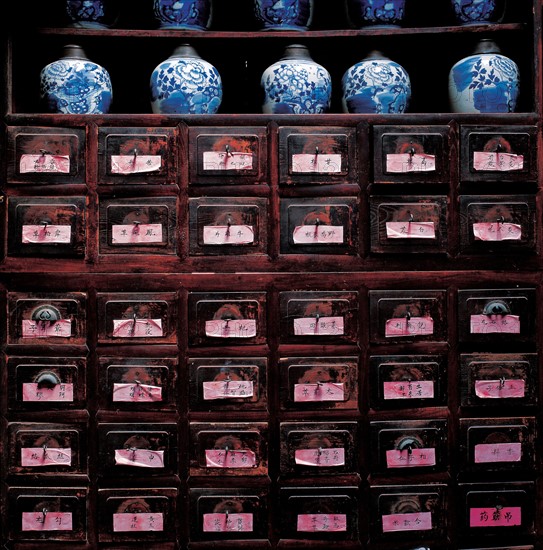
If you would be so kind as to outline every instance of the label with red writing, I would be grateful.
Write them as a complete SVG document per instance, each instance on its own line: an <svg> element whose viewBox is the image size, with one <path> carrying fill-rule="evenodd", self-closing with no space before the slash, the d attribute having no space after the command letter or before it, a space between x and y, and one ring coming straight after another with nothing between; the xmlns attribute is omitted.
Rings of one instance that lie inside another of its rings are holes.
<svg viewBox="0 0 543 550"><path fill-rule="evenodd" d="M210 320L205 322L205 333L207 337L230 338L248 338L256 336L256 320L250 319L234 319L230 320Z"/></svg>
<svg viewBox="0 0 543 550"><path fill-rule="evenodd" d="M294 389L294 402L313 402L336 401L345 401L345 384L343 383L321 382L323 383L317 383L295 384Z"/></svg>
<svg viewBox="0 0 543 550"><path fill-rule="evenodd" d="M54 322L44 321L22 320L22 338L38 338L61 337L66 338L71 337L71 320L59 320Z"/></svg>
<svg viewBox="0 0 543 550"><path fill-rule="evenodd" d="M256 457L255 452L248 450L205 449L206 467L211 468L252 468L256 466Z"/></svg>
<svg viewBox="0 0 543 550"><path fill-rule="evenodd" d="M473 152L473 164L474 170L483 171L514 171L523 169L523 163L524 159L522 155L508 153L494 152Z"/></svg>
<svg viewBox="0 0 543 550"><path fill-rule="evenodd" d="M159 531L163 531L163 513L113 513L113 532L136 532Z"/></svg>
<svg viewBox="0 0 543 550"><path fill-rule="evenodd" d="M413 448L409 451L408 449L402 450L387 450L386 455L387 467L390 468L417 467L422 466L432 466L436 465L436 456L434 448Z"/></svg>
<svg viewBox="0 0 543 550"><path fill-rule="evenodd" d="M383 382L384 395L384 399L409 399L434 398L434 381L402 381L400 382Z"/></svg>
<svg viewBox="0 0 543 550"><path fill-rule="evenodd" d="M22 531L70 531L73 529L72 522L72 512L57 512L49 511L47 512L22 512Z"/></svg>
<svg viewBox="0 0 543 550"><path fill-rule="evenodd" d="M208 513L203 515L203 532L253 532L253 513Z"/></svg>
<svg viewBox="0 0 543 550"><path fill-rule="evenodd" d="M69 383L60 383L51 388L43 387L40 388L38 383L22 383L22 398L24 402L37 402L41 401L56 402L73 402L74 397L73 394L73 384Z"/></svg>
<svg viewBox="0 0 543 550"><path fill-rule="evenodd" d="M493 508L487 507L485 508L470 508L470 527L502 527L521 526L521 507L505 507Z"/></svg>
<svg viewBox="0 0 543 550"><path fill-rule="evenodd" d="M386 222L386 236L390 239L435 239L436 237L434 222L412 222L409 221L405 222Z"/></svg>
<svg viewBox="0 0 543 550"><path fill-rule="evenodd" d="M209 245L244 244L252 244L254 241L254 230L252 226L246 225L233 225L227 226L218 225L214 226L204 226L203 231L203 238L204 244Z"/></svg>
<svg viewBox="0 0 543 550"><path fill-rule="evenodd" d="M432 335L434 331L434 323L432 317L410 317L409 320L406 316L401 318L393 318L386 321L385 328L385 337L417 336Z"/></svg>
<svg viewBox="0 0 543 550"><path fill-rule="evenodd" d="M126 175L152 172L160 170L162 163L162 159L160 155L136 155L111 155L111 174L124 174Z"/></svg>
<svg viewBox="0 0 543 550"><path fill-rule="evenodd" d="M487 222L483 223L473 223L473 233L476 240L488 241L521 240L522 236L522 227L520 224L516 224L503 222Z"/></svg>
<svg viewBox="0 0 543 550"><path fill-rule="evenodd" d="M504 333L520 334L520 318L516 315L486 315L471 315L470 320L470 333L475 334Z"/></svg>
<svg viewBox="0 0 543 550"><path fill-rule="evenodd" d="M162 319L122 319L120 320L113 320L113 337L137 338L140 337L163 337Z"/></svg>
<svg viewBox="0 0 543 550"><path fill-rule="evenodd" d="M162 243L163 237L162 228L162 224L132 224L130 225L112 225L112 244L137 244L158 243Z"/></svg>
<svg viewBox="0 0 543 550"><path fill-rule="evenodd" d="M139 467L150 468L164 468L164 451L156 451L145 449L115 449L115 464L119 465Z"/></svg>
<svg viewBox="0 0 543 550"><path fill-rule="evenodd" d="M428 172L431 171L435 171L435 155L423 154L417 154L402 153L398 154L386 154L386 171L390 173Z"/></svg>
<svg viewBox="0 0 543 550"><path fill-rule="evenodd" d="M341 154L292 154L292 173L341 173Z"/></svg>
<svg viewBox="0 0 543 550"><path fill-rule="evenodd" d="M114 383L113 392L113 402L153 402L162 401L162 388L160 387L142 384L126 383Z"/></svg>
<svg viewBox="0 0 543 550"><path fill-rule="evenodd" d="M59 466L57 465L70 466L71 464L72 453L71 448L56 448L50 447L46 448L42 447L33 447L29 448L21 448L21 466L27 467Z"/></svg>
<svg viewBox="0 0 543 550"><path fill-rule="evenodd" d="M475 445L474 454L474 459L475 463L517 462L520 462L522 458L522 443L495 443L493 444L479 444Z"/></svg>
<svg viewBox="0 0 543 550"><path fill-rule="evenodd" d="M70 170L70 160L69 156L61 155L42 154L38 155L34 154L23 154L20 159L19 168L21 174L28 173L54 173L69 174Z"/></svg>
<svg viewBox="0 0 543 550"><path fill-rule="evenodd" d="M203 170L249 170L253 168L253 153L235 152L219 152L209 151L203 153Z"/></svg>
<svg viewBox="0 0 543 550"><path fill-rule="evenodd" d="M71 225L22 225L22 244L69 244L71 241Z"/></svg>
<svg viewBox="0 0 543 550"><path fill-rule="evenodd" d="M224 381L208 382L203 382L203 396L204 400L210 400L234 398L244 398L253 397L254 393L253 385L253 381L242 381L222 380Z"/></svg>
<svg viewBox="0 0 543 550"><path fill-rule="evenodd" d="M345 465L345 448L323 448L321 449L299 449L295 451L295 463L299 465L322 467L341 466Z"/></svg>
<svg viewBox="0 0 543 550"><path fill-rule="evenodd" d="M298 514L297 519L297 532L347 532L347 518L346 514Z"/></svg>
<svg viewBox="0 0 543 550"><path fill-rule="evenodd" d="M383 532L412 531L423 531L432 529L432 517L431 512L419 512L415 513L404 513L384 515L382 517Z"/></svg>
<svg viewBox="0 0 543 550"><path fill-rule="evenodd" d="M475 380L475 393L477 397L482 398L498 399L505 398L520 398L525 397L525 381L521 379L506 379L501 380Z"/></svg>
<svg viewBox="0 0 543 550"><path fill-rule="evenodd" d="M296 226L293 232L293 240L294 244L343 244L344 240L344 235L343 226L321 225L314 224L316 225L308 225Z"/></svg>
<svg viewBox="0 0 543 550"><path fill-rule="evenodd" d="M307 318L300 318L294 319L294 331L295 335L313 336L344 335L344 317L309 317Z"/></svg>

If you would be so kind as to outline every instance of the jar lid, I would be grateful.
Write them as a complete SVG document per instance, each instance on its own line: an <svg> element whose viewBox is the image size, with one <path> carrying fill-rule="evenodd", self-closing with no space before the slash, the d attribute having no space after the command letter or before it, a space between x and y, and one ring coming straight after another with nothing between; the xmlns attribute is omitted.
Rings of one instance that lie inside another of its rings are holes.
<svg viewBox="0 0 543 550"><path fill-rule="evenodd" d="M312 60L309 50L305 45L299 44L291 44L285 48L283 55L280 59L295 59Z"/></svg>
<svg viewBox="0 0 543 550"><path fill-rule="evenodd" d="M89 60L85 52L81 46L74 44L68 44L63 47L63 52L61 57L64 58L76 59Z"/></svg>
<svg viewBox="0 0 543 550"><path fill-rule="evenodd" d="M190 45L185 43L175 48L170 57L179 57L200 58L195 48Z"/></svg>
<svg viewBox="0 0 543 550"><path fill-rule="evenodd" d="M500 54L501 52L500 48L494 40L489 38L482 38L477 44L474 50L473 54Z"/></svg>

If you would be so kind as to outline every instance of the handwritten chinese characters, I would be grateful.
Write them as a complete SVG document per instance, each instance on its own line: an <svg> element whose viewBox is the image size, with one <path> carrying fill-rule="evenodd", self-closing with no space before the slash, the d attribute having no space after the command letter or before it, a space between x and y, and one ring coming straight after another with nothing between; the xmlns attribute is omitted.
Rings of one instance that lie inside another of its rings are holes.
<svg viewBox="0 0 543 550"><path fill-rule="evenodd" d="M503 222L482 222L473 224L473 233L476 240L492 242L508 240L522 240L522 227L520 224L516 224Z"/></svg>
<svg viewBox="0 0 543 550"><path fill-rule="evenodd" d="M483 399L520 398L525 397L525 380L519 379L506 379L505 378L498 380L476 380L474 386L476 396Z"/></svg>
<svg viewBox="0 0 543 550"><path fill-rule="evenodd" d="M407 221L405 222L386 222L385 226L386 228L386 236L390 239L436 239L435 225L434 222L421 222Z"/></svg>
<svg viewBox="0 0 543 550"><path fill-rule="evenodd" d="M71 241L71 225L22 225L22 244L69 244Z"/></svg>
<svg viewBox="0 0 543 550"><path fill-rule="evenodd" d="M341 173L341 166L342 160L340 154L292 154L292 173Z"/></svg>
<svg viewBox="0 0 543 550"><path fill-rule="evenodd" d="M295 462L297 465L321 467L326 467L345 466L345 448L318 448L316 449L297 449L295 452Z"/></svg>
<svg viewBox="0 0 543 550"><path fill-rule="evenodd" d="M163 237L163 228L161 224L133 224L131 225L112 225L112 244L137 244L158 243L162 243Z"/></svg>
<svg viewBox="0 0 543 550"><path fill-rule="evenodd" d="M73 529L72 522L72 512L40 511L38 512L22 512L22 531L70 531Z"/></svg>
<svg viewBox="0 0 543 550"><path fill-rule="evenodd" d="M345 386L343 383L321 382L313 383L295 384L294 389L294 402L313 402L336 401L345 401Z"/></svg>
<svg viewBox="0 0 543 550"><path fill-rule="evenodd" d="M514 334L520 334L520 318L516 315L486 315L471 315L470 320L470 332L473 334L509 333Z"/></svg>
<svg viewBox="0 0 543 550"><path fill-rule="evenodd" d="M298 336L329 336L344 335L344 317L308 317L294 319L294 334Z"/></svg>
<svg viewBox="0 0 543 550"><path fill-rule="evenodd" d="M434 320L430 317L404 317L398 318L387 319L385 326L385 337L419 336L433 335L434 329Z"/></svg>
<svg viewBox="0 0 543 550"><path fill-rule="evenodd" d="M203 167L205 171L226 170L253 170L253 154L251 153L225 151L223 152L218 152L208 151L203 153Z"/></svg>
<svg viewBox="0 0 543 550"><path fill-rule="evenodd" d="M524 160L523 155L495 152L473 152L473 164L474 170L481 171L496 171L500 172L507 171L513 171L522 170L524 166L523 162Z"/></svg>
<svg viewBox="0 0 543 550"><path fill-rule="evenodd" d="M409 399L434 398L434 381L410 381L390 382L388 381L383 383L384 400L395 399Z"/></svg>
<svg viewBox="0 0 543 550"><path fill-rule="evenodd" d="M423 531L432 529L432 516L431 512L418 512L414 513L404 513L384 515L382 517L383 532L414 531Z"/></svg>
<svg viewBox="0 0 543 550"><path fill-rule="evenodd" d="M252 381L226 380L221 381L203 382L203 396L204 400L210 400L236 398L244 398L253 397L254 391Z"/></svg>
<svg viewBox="0 0 543 550"><path fill-rule="evenodd" d="M224 448L226 449L205 449L206 467L211 468L252 468L256 466L256 456L254 452L249 450L233 450Z"/></svg>
<svg viewBox="0 0 543 550"><path fill-rule="evenodd" d="M113 532L136 532L159 531L163 531L164 527L163 522L163 513L115 513L113 516Z"/></svg>
<svg viewBox="0 0 543 550"><path fill-rule="evenodd" d="M53 173L70 174L70 160L69 156L60 155L42 154L38 155L34 154L23 154L20 159L19 168L21 174L30 173Z"/></svg>
<svg viewBox="0 0 543 550"><path fill-rule="evenodd" d="M399 153L401 154L386 154L386 171L389 173L400 173L423 172L435 171L436 167L435 162L435 155L421 154Z"/></svg>
<svg viewBox="0 0 543 550"><path fill-rule="evenodd" d="M297 519L297 532L347 532L347 518L346 514L298 514Z"/></svg>
<svg viewBox="0 0 543 550"><path fill-rule="evenodd" d="M113 320L113 337L126 338L163 337L162 319L123 319L121 320Z"/></svg>
<svg viewBox="0 0 543 550"><path fill-rule="evenodd" d="M223 532L227 533L232 532L253 532L253 513L208 513L203 515L203 532Z"/></svg>
<svg viewBox="0 0 543 550"><path fill-rule="evenodd" d="M71 448L57 448L43 446L45 447L26 447L21 449L21 466L26 467L66 466L71 466L72 454Z"/></svg>
<svg viewBox="0 0 543 550"><path fill-rule="evenodd" d="M145 173L159 171L162 164L162 158L158 155L111 155L111 173L123 175Z"/></svg>
<svg viewBox="0 0 543 550"><path fill-rule="evenodd" d="M113 402L151 402L162 401L162 388L160 387L136 383L115 383L113 389Z"/></svg>
<svg viewBox="0 0 543 550"><path fill-rule="evenodd" d="M432 466L436 465L436 453L434 448L410 448L412 449L399 450L395 449L386 451L386 460L388 469L389 468L420 467L421 466Z"/></svg>
<svg viewBox="0 0 543 550"><path fill-rule="evenodd" d="M206 245L251 244L254 242L254 227L247 225L218 225L216 226L204 226L203 231L203 240Z"/></svg>
<svg viewBox="0 0 543 550"><path fill-rule="evenodd" d="M67 338L71 337L71 326L72 324L70 320L65 319L52 322L46 321L22 320L22 338L43 338L58 337Z"/></svg>
<svg viewBox="0 0 543 550"><path fill-rule="evenodd" d="M24 402L37 402L41 401L48 402L73 402L74 397L73 384L69 383L60 383L51 388L43 386L42 387L37 383L22 383L22 398Z"/></svg>
<svg viewBox="0 0 543 550"><path fill-rule="evenodd" d="M469 519L470 527L504 527L521 526L521 507L496 507L494 508L470 508Z"/></svg>
<svg viewBox="0 0 543 550"><path fill-rule="evenodd" d="M344 235L343 226L337 226L316 224L314 225L308 225L296 226L293 232L293 240L294 244L343 244L344 240Z"/></svg>
<svg viewBox="0 0 543 550"><path fill-rule="evenodd" d="M477 444L474 449L474 460L476 464L483 463L510 462L520 462L522 458L522 444L513 442L509 443Z"/></svg>
<svg viewBox="0 0 543 550"><path fill-rule="evenodd" d="M120 465L136 467L153 468L164 468L164 450L156 451L145 449L139 449L132 448L128 449L115 449L115 464Z"/></svg>
<svg viewBox="0 0 543 550"><path fill-rule="evenodd" d="M209 320L205 322L205 333L207 337L228 338L250 338L256 336L256 320L252 319L240 319L224 320Z"/></svg>

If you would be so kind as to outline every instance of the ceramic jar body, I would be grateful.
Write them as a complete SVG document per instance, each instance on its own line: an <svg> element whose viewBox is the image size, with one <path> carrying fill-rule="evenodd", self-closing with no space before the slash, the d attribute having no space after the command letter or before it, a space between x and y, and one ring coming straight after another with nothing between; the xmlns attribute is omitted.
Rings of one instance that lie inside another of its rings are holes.
<svg viewBox="0 0 543 550"><path fill-rule="evenodd" d="M307 30L311 25L313 14L314 0L254 0L254 7L255 17L262 30Z"/></svg>
<svg viewBox="0 0 543 550"><path fill-rule="evenodd" d="M460 25L469 25L489 23L497 23L502 19L505 7L505 0L451 0L457 21Z"/></svg>
<svg viewBox="0 0 543 550"><path fill-rule="evenodd" d="M63 57L45 66L40 73L40 89L41 99L45 104L48 112L68 114L101 114L108 113L112 99L112 86L109 74L104 68L88 59L82 49L78 46L71 45L65 47L65 53Z"/></svg>
<svg viewBox="0 0 543 550"><path fill-rule="evenodd" d="M155 17L161 29L183 29L206 30L209 28L212 15L211 0L192 0L188 1L170 0L154 0L153 4Z"/></svg>
<svg viewBox="0 0 543 550"><path fill-rule="evenodd" d="M349 19L354 26L358 28L366 26L400 26L404 19L405 15L405 8L406 0L347 0L347 6Z"/></svg>
<svg viewBox="0 0 543 550"><path fill-rule="evenodd" d="M217 112L222 100L222 81L219 73L213 65L200 57L192 47L185 45L178 48L173 52L172 56L161 63L154 69L150 81L152 113L171 114L213 114Z"/></svg>
<svg viewBox="0 0 543 550"><path fill-rule="evenodd" d="M119 15L119 8L117 0L66 0L66 13L69 19L71 27L84 28L109 28L115 24Z"/></svg>

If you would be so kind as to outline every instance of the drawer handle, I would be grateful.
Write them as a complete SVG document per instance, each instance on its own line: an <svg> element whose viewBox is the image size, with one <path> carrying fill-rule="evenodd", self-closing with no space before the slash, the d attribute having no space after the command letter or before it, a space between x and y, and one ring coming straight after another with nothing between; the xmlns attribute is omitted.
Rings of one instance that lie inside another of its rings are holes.
<svg viewBox="0 0 543 550"><path fill-rule="evenodd" d="M493 300L485 305L483 312L484 315L506 315L510 314L510 310L507 304L500 300Z"/></svg>
<svg viewBox="0 0 543 550"><path fill-rule="evenodd" d="M397 449L402 452L407 449L408 454L411 455L412 453L413 448L421 448L421 445L419 441L414 438L410 437L406 437L399 442L397 446Z"/></svg>
<svg viewBox="0 0 543 550"><path fill-rule="evenodd" d="M50 371L40 373L37 377L36 382L39 390L44 387L50 389L54 388L58 384L60 384L60 379L55 373Z"/></svg>
<svg viewBox="0 0 543 550"><path fill-rule="evenodd" d="M31 314L31 319L35 321L48 322L53 323L62 319L60 312L56 307L49 305L42 305L34 309Z"/></svg>

